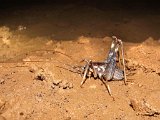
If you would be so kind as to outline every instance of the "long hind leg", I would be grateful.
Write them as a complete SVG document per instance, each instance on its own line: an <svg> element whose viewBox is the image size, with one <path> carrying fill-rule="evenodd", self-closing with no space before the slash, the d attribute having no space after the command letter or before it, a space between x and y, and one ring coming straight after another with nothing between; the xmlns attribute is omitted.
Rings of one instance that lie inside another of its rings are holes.
<svg viewBox="0 0 160 120"><path fill-rule="evenodd" d="M108 83L108 79L106 79L103 75L100 79L104 85L108 92L110 96L112 96L110 87L109 87Z"/></svg>
<svg viewBox="0 0 160 120"><path fill-rule="evenodd" d="M108 83L105 83L109 81L106 81L103 77L101 80L107 90L109 94L112 98L114 100L115 100L111 92L110 85L109 87Z"/></svg>
<svg viewBox="0 0 160 120"><path fill-rule="evenodd" d="M123 65L124 77L124 84L126 85L127 84L126 81L127 81L126 74L125 67L124 54L123 42L121 40L121 48L122 60Z"/></svg>

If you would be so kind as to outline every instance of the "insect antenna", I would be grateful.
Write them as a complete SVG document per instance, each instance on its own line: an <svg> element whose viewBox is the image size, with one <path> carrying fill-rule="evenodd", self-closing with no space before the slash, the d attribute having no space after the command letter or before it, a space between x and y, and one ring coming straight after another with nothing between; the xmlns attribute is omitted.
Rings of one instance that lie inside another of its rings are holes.
<svg viewBox="0 0 160 120"><path fill-rule="evenodd" d="M56 66L56 67L64 69L74 73L81 74L82 73L81 66L74 66L67 64L63 64L66 66L71 67L69 68L68 68L60 66Z"/></svg>

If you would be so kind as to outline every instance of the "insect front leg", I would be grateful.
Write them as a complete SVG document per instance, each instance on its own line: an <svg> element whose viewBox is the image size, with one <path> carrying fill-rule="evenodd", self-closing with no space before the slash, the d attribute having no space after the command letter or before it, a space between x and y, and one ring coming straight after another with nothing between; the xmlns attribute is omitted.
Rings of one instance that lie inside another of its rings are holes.
<svg viewBox="0 0 160 120"><path fill-rule="evenodd" d="M81 86L85 83L88 73L89 75L90 69L90 65L92 61L90 59L89 61L85 60L83 60L87 62L87 64L86 64L83 72L83 76L82 81L80 87L83 87Z"/></svg>

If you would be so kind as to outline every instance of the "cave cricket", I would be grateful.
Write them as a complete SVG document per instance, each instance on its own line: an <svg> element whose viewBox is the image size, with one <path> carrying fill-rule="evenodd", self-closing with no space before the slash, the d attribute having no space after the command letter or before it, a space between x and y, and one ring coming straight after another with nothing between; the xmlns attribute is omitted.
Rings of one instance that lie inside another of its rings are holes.
<svg viewBox="0 0 160 120"><path fill-rule="evenodd" d="M73 69L66 69L68 70L75 73L81 74L82 78L82 80L80 86L82 87L85 82L86 82L87 78L89 78L93 77L95 79L100 79L107 89L108 92L111 97L112 95L111 90L108 84L108 81L115 80L124 80L124 84L126 85L126 81L127 81L126 77L125 66L124 55L123 44L122 40L121 40L114 36L112 36L112 41L108 56L107 57L103 62L94 62L91 60L87 60L85 59L81 61L87 63L83 66L73 66L66 64L65 65L69 66Z"/></svg>

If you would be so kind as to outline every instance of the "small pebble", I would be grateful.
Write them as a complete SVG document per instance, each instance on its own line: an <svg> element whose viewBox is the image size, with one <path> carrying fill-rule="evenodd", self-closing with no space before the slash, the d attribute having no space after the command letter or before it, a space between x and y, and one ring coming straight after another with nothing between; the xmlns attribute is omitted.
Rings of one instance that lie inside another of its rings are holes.
<svg viewBox="0 0 160 120"><path fill-rule="evenodd" d="M59 85L60 82L61 84L62 80L54 80L53 83L53 85L57 85L55 86Z"/></svg>
<svg viewBox="0 0 160 120"><path fill-rule="evenodd" d="M46 80L46 79L45 75L41 74L39 74L34 78L37 80L42 80L40 81Z"/></svg>
<svg viewBox="0 0 160 120"><path fill-rule="evenodd" d="M34 72L38 71L38 67L35 65L31 65L33 66L29 67L29 71L32 73L36 73Z"/></svg>
<svg viewBox="0 0 160 120"><path fill-rule="evenodd" d="M73 84L71 83L69 83L68 87L69 89L73 88Z"/></svg>
<svg viewBox="0 0 160 120"><path fill-rule="evenodd" d="M4 84L5 82L4 78L3 80L2 78L0 81L0 84Z"/></svg>
<svg viewBox="0 0 160 120"><path fill-rule="evenodd" d="M138 84L138 87L142 87L144 85Z"/></svg>
<svg viewBox="0 0 160 120"><path fill-rule="evenodd" d="M64 89L69 89L73 88L73 84L66 81L58 80L54 80L52 85L51 86L52 89L55 89L57 87Z"/></svg>

